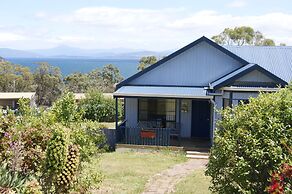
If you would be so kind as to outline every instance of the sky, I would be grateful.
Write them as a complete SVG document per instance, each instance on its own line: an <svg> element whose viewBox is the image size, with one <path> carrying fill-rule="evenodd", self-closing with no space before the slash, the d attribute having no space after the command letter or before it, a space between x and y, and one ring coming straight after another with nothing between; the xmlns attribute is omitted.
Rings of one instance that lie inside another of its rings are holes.
<svg viewBox="0 0 292 194"><path fill-rule="evenodd" d="M179 48L203 36L211 37L222 32L225 28L246 25L260 31L268 38L274 39L277 44L284 42L288 45L292 45L292 0L286 0L165 0L1 0L0 9L0 48L9 48L26 50L51 48L62 45L87 49L110 49L115 48L139 50L166 51Z"/></svg>

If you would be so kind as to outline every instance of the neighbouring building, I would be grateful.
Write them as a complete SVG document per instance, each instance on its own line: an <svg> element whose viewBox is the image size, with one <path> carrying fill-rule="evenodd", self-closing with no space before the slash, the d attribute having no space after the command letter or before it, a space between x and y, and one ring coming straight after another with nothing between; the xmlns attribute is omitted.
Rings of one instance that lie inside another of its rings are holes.
<svg viewBox="0 0 292 194"><path fill-rule="evenodd" d="M22 98L30 99L31 106L35 106L35 92L0 92L0 107L3 107L1 108L6 109L7 107L13 110L17 109L18 107L18 100Z"/></svg>

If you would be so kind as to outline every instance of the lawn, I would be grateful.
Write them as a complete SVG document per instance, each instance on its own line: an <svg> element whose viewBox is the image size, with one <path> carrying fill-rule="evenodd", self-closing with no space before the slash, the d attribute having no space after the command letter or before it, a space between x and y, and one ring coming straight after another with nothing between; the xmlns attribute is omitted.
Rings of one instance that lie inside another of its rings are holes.
<svg viewBox="0 0 292 194"><path fill-rule="evenodd" d="M186 161L185 156L181 153L176 153L169 151L159 151L161 152L153 151L116 151L118 152L107 153L103 154L100 159L96 159L96 163L98 168L100 168L102 173L104 177L101 187L98 191L92 193L141 193L144 189L145 184L150 177L158 173L163 170L168 168L176 164L181 163Z"/></svg>
<svg viewBox="0 0 292 194"><path fill-rule="evenodd" d="M210 177L205 176L204 173L204 169L199 169L201 170L197 170L189 176L180 181L176 186L175 190L175 194L186 194L184 193L193 194L207 194L211 193L208 189L208 188L210 185Z"/></svg>

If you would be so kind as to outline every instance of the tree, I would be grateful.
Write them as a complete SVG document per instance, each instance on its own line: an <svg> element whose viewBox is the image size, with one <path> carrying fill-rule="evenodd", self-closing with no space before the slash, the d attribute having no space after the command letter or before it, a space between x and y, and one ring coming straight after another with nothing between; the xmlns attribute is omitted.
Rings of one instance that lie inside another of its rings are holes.
<svg viewBox="0 0 292 194"><path fill-rule="evenodd" d="M138 68L136 68L140 71L144 70L144 69L157 62L159 60L154 56L145 56L147 57L142 57L139 61Z"/></svg>
<svg viewBox="0 0 292 194"><path fill-rule="evenodd" d="M106 92L113 92L115 87L114 85L118 83L123 80L123 78L120 73L119 69L115 66L111 64L109 64L104 66L100 73L101 78L103 82L103 91Z"/></svg>
<svg viewBox="0 0 292 194"><path fill-rule="evenodd" d="M273 171L276 171L285 163L291 164L292 160L292 105L292 84L283 89L275 93L260 94L258 98L251 98L249 104L242 104L233 108L228 108L222 111L222 119L218 124L218 128L216 131L214 142L209 159L206 174L212 178L212 184L211 188L215 193L265 193L266 189L269 185L269 180Z"/></svg>
<svg viewBox="0 0 292 194"><path fill-rule="evenodd" d="M51 66L50 64L44 62L40 62L38 67L34 73L34 79L36 86L37 84L36 91L36 102L39 106L40 105L50 106L61 94L62 89L63 85L62 76L59 68Z"/></svg>
<svg viewBox="0 0 292 194"><path fill-rule="evenodd" d="M240 27L236 27L232 29L230 28L225 28L223 32L222 32L218 35L213 36L212 39L217 43L223 45L240 45L238 46L246 45L265 46L275 46L274 40L265 38L263 34L259 31L255 31L253 28L246 26L242 26Z"/></svg>
<svg viewBox="0 0 292 194"><path fill-rule="evenodd" d="M78 73L80 72L71 74L64 78L65 89L69 91L69 92L78 93L83 93L87 91L91 86L90 84L90 80L88 74Z"/></svg>
<svg viewBox="0 0 292 194"><path fill-rule="evenodd" d="M0 62L0 90L3 92L29 92L34 90L33 81L33 76L28 67L25 67L18 65L10 63L11 62L3 61L5 62Z"/></svg>

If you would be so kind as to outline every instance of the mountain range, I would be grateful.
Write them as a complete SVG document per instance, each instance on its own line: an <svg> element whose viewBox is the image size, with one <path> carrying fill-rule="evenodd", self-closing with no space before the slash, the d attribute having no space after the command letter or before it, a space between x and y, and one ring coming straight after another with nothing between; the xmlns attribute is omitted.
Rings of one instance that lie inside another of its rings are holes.
<svg viewBox="0 0 292 194"><path fill-rule="evenodd" d="M83 58L106 59L138 59L144 56L148 56L153 55L159 57L163 57L169 54L172 51L164 51L160 52L143 50L136 50L123 48L105 49L84 49L62 45L57 47L47 49L31 50L19 50L7 48L0 48L0 56L6 58Z"/></svg>

